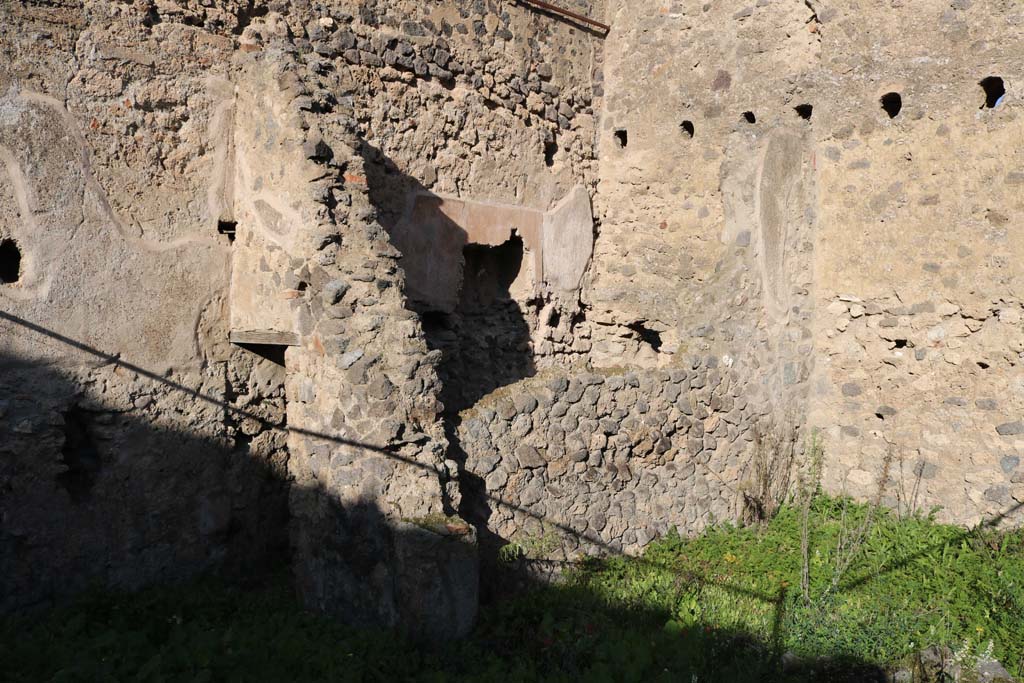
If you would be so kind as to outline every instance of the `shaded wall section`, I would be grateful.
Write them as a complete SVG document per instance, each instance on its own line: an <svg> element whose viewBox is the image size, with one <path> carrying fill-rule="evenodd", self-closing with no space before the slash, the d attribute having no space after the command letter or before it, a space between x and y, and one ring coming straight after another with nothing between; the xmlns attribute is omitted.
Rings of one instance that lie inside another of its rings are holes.
<svg viewBox="0 0 1024 683"><path fill-rule="evenodd" d="M0 415L2 550L5 581L0 604L6 610L46 604L93 585L133 588L155 581L180 580L205 571L253 574L287 559L286 452L283 435L273 430L284 423L283 373L275 366L226 344L227 246L214 230L204 231L203 207L158 189L166 176L154 179L141 151L154 148L152 135L175 123L173 113L151 118L128 160L113 169L110 146L95 144L111 121L139 116L149 93L136 78L142 52L110 59L98 73L50 82L38 75L12 88L11 74L25 67L22 57L39 51L21 49L19 59L0 68L0 239L17 245L19 271L0 285ZM164 68L175 71L176 83L164 91L170 102L191 93L189 138L204 137L216 98L205 86L206 74L196 62L182 66L169 54ZM73 105L92 82L94 105L115 86L102 75L113 70L121 74L117 104L95 120ZM111 34L100 29L78 44L86 55L112 55ZM199 148L188 148L177 160L202 170L213 162ZM123 211L122 198L144 184L157 189L137 200L134 211ZM180 220L151 223L144 217L176 213ZM78 58L68 51L63 57L74 69ZM230 412L244 406L253 420Z"/></svg>

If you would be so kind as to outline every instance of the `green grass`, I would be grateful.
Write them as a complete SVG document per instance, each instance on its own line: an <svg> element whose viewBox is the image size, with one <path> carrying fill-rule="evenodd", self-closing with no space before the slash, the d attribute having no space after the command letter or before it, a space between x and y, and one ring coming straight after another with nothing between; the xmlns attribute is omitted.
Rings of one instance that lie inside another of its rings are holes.
<svg viewBox="0 0 1024 683"><path fill-rule="evenodd" d="M857 529L868 508L820 496L812 507L810 529L810 601L801 596L800 510L787 506L764 529L718 527L693 540L666 538L650 549L642 560L615 559L605 562L586 579L611 601L640 601L672 611L679 624L699 623L747 632L803 657L849 657L882 665L892 664L929 645L943 645L965 653L984 651L991 640L993 655L1018 676L1024 674L1024 532L967 531L919 517L901 520L881 509L870 532L846 572L837 577L835 552L840 529ZM690 576L687 588L676 592L673 576Z"/></svg>
<svg viewBox="0 0 1024 683"><path fill-rule="evenodd" d="M689 541L672 535L652 545L644 557L591 560L570 574L563 585L537 588L483 609L478 627L471 639L433 650L417 646L390 632L357 632L325 617L301 611L282 578L248 591L211 580L180 587L152 589L131 595L93 595L50 613L0 621L0 679L14 681L537 681L678 681L861 680L864 666L893 664L928 645L945 645L970 654L991 645L995 657L1017 676L1024 674L1024 532L966 531L919 518L900 520L881 512L852 564L833 590L836 540L840 527L854 528L867 512L864 506L845 505L840 501L819 497L810 513L811 601L801 596L800 510L787 506L764 528L719 527ZM778 657L787 650L805 659L805 667L782 674Z"/></svg>

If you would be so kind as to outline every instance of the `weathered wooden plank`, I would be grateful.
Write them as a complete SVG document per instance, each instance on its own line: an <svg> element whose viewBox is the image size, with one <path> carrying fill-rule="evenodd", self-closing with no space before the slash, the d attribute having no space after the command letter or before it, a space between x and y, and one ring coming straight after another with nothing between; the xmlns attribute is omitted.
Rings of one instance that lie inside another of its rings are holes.
<svg viewBox="0 0 1024 683"><path fill-rule="evenodd" d="M275 345L298 346L300 342L298 334L291 332L284 332L268 330L231 330L229 333L229 339L232 343L241 344L258 344Z"/></svg>

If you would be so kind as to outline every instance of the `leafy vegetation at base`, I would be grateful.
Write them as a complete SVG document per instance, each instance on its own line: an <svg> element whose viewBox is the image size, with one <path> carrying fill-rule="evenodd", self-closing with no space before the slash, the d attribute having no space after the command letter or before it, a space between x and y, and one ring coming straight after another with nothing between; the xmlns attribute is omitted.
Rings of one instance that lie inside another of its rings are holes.
<svg viewBox="0 0 1024 683"><path fill-rule="evenodd" d="M596 563L579 578L614 605L641 604L671 613L679 628L700 624L714 628L745 632L803 658L849 658L889 666L930 645L945 645L964 657L989 652L1017 676L1024 674L1024 531L1001 533L986 528L969 531L918 516L900 519L887 510L819 496L811 504L809 531L809 597L801 594L801 510L795 506L783 506L776 517L764 527L717 527L692 540L669 537L652 546L641 560L617 558ZM868 529L859 548L848 548L852 530ZM867 528L864 524L869 513L876 517Z"/></svg>
<svg viewBox="0 0 1024 683"><path fill-rule="evenodd" d="M692 540L672 535L652 545L642 558L593 559L569 573L563 585L539 587L483 609L478 628L469 640L433 648L415 645L390 632L355 631L325 617L302 611L291 595L286 576L251 590L212 581L121 596L94 595L42 616L9 619L0 625L0 661L10 681L578 681L731 681L870 680L927 645L946 645L965 659L988 650L1017 676L1024 674L1024 532L964 531L919 517L899 519L889 512L818 496L808 508L808 595L801 589L803 510L785 504L767 524L742 528L722 525ZM850 529L868 529L857 547L849 548Z"/></svg>

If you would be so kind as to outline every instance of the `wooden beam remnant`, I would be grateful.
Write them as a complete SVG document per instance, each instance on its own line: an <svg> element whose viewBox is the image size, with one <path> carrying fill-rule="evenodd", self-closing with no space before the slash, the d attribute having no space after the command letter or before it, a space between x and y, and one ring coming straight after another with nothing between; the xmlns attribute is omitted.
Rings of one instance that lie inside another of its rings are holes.
<svg viewBox="0 0 1024 683"><path fill-rule="evenodd" d="M610 29L610 25L599 22L576 12L556 6L542 0L517 0L518 3L536 7L561 16L567 17L602 30L606 36Z"/></svg>
<svg viewBox="0 0 1024 683"><path fill-rule="evenodd" d="M229 332L229 342L237 344L265 345L298 346L300 342L298 334L291 332L284 332L268 330L233 330Z"/></svg>

